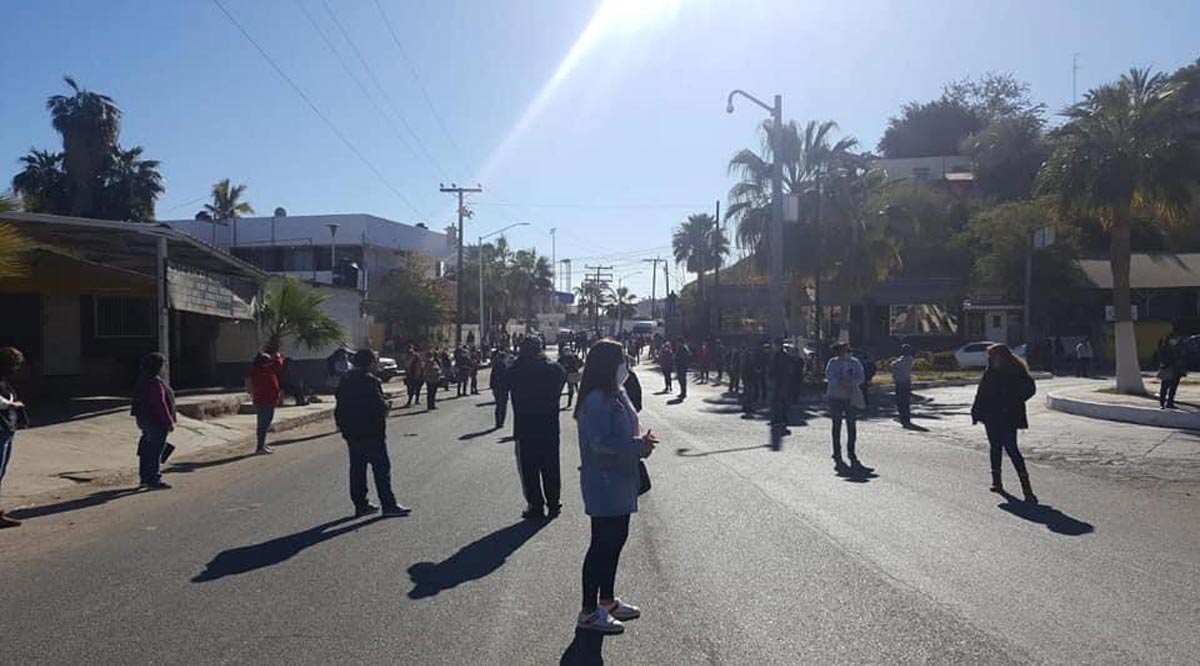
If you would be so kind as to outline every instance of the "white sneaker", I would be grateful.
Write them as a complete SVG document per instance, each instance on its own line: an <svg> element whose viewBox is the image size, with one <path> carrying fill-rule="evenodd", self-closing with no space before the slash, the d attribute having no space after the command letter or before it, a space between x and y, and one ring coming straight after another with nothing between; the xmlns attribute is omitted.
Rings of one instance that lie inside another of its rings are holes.
<svg viewBox="0 0 1200 666"><path fill-rule="evenodd" d="M639 618L641 613L639 608L625 603L618 598L615 598L612 604L604 608L610 616L619 621L623 622Z"/></svg>
<svg viewBox="0 0 1200 666"><path fill-rule="evenodd" d="M603 607L599 607L596 611L590 612L582 612L579 614L577 626L582 629L593 631L606 634L619 634L624 632L624 626L622 622L612 617Z"/></svg>

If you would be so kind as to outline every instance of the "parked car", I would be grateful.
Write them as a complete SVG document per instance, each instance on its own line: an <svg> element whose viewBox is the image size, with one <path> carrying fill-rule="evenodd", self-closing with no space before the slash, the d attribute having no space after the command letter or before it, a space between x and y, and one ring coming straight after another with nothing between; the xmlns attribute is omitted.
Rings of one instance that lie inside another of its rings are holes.
<svg viewBox="0 0 1200 666"><path fill-rule="evenodd" d="M983 368L987 366L987 350L991 345L998 344L991 341L980 341L968 343L959 348L954 354L960 368Z"/></svg>
<svg viewBox="0 0 1200 666"><path fill-rule="evenodd" d="M377 374L381 381L386 383L400 374L399 364L394 358L381 356L378 360L378 365Z"/></svg>

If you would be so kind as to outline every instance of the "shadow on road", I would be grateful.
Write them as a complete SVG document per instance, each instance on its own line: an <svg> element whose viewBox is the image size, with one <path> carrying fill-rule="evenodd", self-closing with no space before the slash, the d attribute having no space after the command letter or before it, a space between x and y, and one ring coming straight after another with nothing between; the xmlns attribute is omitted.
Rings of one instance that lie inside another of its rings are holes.
<svg viewBox="0 0 1200 666"><path fill-rule="evenodd" d="M193 578L190 582L199 583L212 581L228 576L246 573L254 570L271 566L284 562L307 548L349 532L356 530L384 519L378 516L365 521L353 523L354 517L343 517L314 527L307 530L254 545L241 547L224 551L215 556L206 566L205 570Z"/></svg>
<svg viewBox="0 0 1200 666"><path fill-rule="evenodd" d="M1028 521L1045 525L1052 532L1068 536L1079 536L1095 532L1094 526L1089 523L1074 518L1048 505L1040 504L1031 504L1017 498L1005 492L1001 494L1005 498L1006 503L998 505L1000 509Z"/></svg>
<svg viewBox="0 0 1200 666"><path fill-rule="evenodd" d="M559 666L603 666L602 652L605 635L598 632L581 629L576 629L574 639L567 647L560 659Z"/></svg>
<svg viewBox="0 0 1200 666"><path fill-rule="evenodd" d="M717 454L744 451L767 448L771 447L771 443L758 445L703 451L694 451L689 447L676 448L676 455L682 457L702 457Z"/></svg>
<svg viewBox="0 0 1200 666"><path fill-rule="evenodd" d="M408 593L408 598L419 599L435 596L442 591L453 588L463 583L485 577L499 568L512 554L546 525L546 521L527 521L523 520L491 533L465 546L445 560L439 563L425 562L415 563L408 568L408 574L415 587Z"/></svg>
<svg viewBox="0 0 1200 666"><path fill-rule="evenodd" d="M137 487L99 491L81 498L56 503L16 510L8 513L11 518L22 520L47 516L95 506L101 505L120 498L137 494L142 490Z"/></svg>
<svg viewBox="0 0 1200 666"><path fill-rule="evenodd" d="M465 434L459 437L459 441L466 441L485 436L499 430L499 427L492 427L487 429L475 432Z"/></svg>

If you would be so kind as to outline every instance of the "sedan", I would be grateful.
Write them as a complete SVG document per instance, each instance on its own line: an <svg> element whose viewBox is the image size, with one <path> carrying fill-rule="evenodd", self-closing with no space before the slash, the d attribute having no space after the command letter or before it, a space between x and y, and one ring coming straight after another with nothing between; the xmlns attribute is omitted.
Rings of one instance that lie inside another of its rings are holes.
<svg viewBox="0 0 1200 666"><path fill-rule="evenodd" d="M955 357L960 368L983 368L987 366L987 349L991 346L998 343L987 341L980 341L966 344L959 348L955 353Z"/></svg>

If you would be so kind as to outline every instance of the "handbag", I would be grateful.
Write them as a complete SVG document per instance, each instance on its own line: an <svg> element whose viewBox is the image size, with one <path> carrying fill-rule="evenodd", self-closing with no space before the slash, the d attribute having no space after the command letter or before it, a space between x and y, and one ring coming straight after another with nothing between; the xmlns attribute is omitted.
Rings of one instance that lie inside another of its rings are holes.
<svg viewBox="0 0 1200 666"><path fill-rule="evenodd" d="M647 467L643 461L638 460L639 484L638 494L642 495L651 490L652 486Z"/></svg>
<svg viewBox="0 0 1200 666"><path fill-rule="evenodd" d="M859 387L854 387L851 392L849 402L854 409L861 411L866 409L866 403L862 392Z"/></svg>

